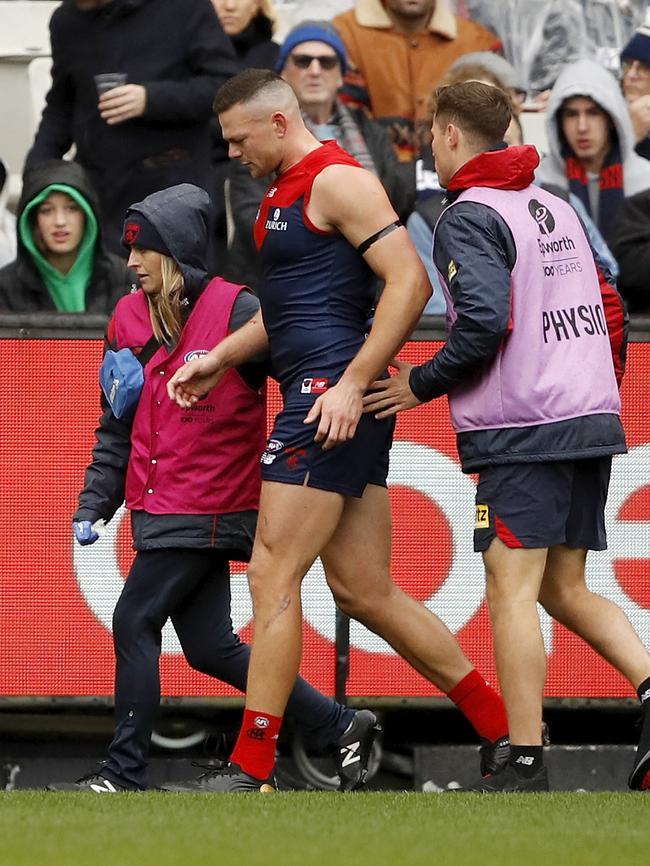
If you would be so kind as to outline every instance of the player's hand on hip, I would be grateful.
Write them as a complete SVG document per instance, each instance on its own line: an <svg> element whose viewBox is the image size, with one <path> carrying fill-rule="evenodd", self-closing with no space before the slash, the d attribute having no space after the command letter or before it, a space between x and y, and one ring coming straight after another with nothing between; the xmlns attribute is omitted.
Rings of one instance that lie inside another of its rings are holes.
<svg viewBox="0 0 650 866"><path fill-rule="evenodd" d="M128 84L116 87L107 91L99 97L98 107L101 118L109 125L114 125L142 116L146 108L146 90L144 86L136 84Z"/></svg>
<svg viewBox="0 0 650 866"><path fill-rule="evenodd" d="M369 390L373 392L363 397L363 413L373 413L377 419L383 419L396 414L398 412L418 406L422 403L412 392L409 385L409 377L414 365L395 360L390 365L398 371L396 375L386 379L377 380L371 384Z"/></svg>
<svg viewBox="0 0 650 866"><path fill-rule="evenodd" d="M209 393L212 388L221 380L226 371L212 353L208 353L185 364L177 370L167 384L167 390L169 398L183 408L190 408Z"/></svg>
<svg viewBox="0 0 650 866"><path fill-rule="evenodd" d="M353 438L363 410L362 397L362 391L355 385L342 379L338 383L326 392L318 397L304 420L305 425L319 421L317 430L314 438L316 442L321 442L324 450L328 450Z"/></svg>

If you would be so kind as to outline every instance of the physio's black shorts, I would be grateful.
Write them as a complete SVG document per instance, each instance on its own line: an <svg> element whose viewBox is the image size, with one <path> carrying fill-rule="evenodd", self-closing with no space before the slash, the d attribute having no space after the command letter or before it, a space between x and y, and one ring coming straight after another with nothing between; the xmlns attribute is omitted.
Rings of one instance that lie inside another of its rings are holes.
<svg viewBox="0 0 650 866"><path fill-rule="evenodd" d="M560 462L511 464L487 467L480 471L476 497L476 517L474 535L474 549L481 552L486 550L495 536L511 548L544 548L562 544L575 548L603 550L607 547L604 517L611 467L611 457Z"/></svg>
<svg viewBox="0 0 650 866"><path fill-rule="evenodd" d="M311 407L324 388L320 386L317 379L305 379L286 394L284 407L277 417L273 429L261 458L263 480L311 487L360 498L368 483L386 487L389 464L389 455L395 423L393 419L376 420L372 414L362 415L353 439L326 451L314 439L318 424L305 425L303 422Z"/></svg>

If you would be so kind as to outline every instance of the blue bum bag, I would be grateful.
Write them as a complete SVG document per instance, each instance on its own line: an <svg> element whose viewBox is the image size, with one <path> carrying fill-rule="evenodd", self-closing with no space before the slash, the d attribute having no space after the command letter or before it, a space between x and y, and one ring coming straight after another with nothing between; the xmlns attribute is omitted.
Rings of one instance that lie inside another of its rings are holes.
<svg viewBox="0 0 650 866"><path fill-rule="evenodd" d="M116 418L126 421L132 420L139 400L144 383L144 367L160 345L153 336L139 354L135 355L130 348L124 348L117 351L107 349L100 368L99 377L101 388Z"/></svg>

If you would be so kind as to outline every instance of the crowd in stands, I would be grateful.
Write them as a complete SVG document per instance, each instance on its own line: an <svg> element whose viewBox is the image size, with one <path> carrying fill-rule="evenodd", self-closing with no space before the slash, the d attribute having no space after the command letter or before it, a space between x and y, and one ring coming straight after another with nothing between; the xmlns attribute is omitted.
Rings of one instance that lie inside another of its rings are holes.
<svg viewBox="0 0 650 866"><path fill-rule="evenodd" d="M615 50L576 59L574 44L566 37L562 64L552 17L562 18L562 9L552 2L538 31L547 38L554 65L538 73L530 64L523 73L514 32L513 15L539 14L536 0L505 4L444 0L357 0L352 9L340 2L331 20L314 20L306 13L321 9L306 0L297 6L302 14L282 40L276 40L277 14L269 0L63 0L51 18L52 83L34 141L25 159L22 195L14 212L7 207L7 169L0 158L0 312L58 311L107 313L134 282L120 244L122 220L129 205L154 191L185 181L206 188L213 202L211 270L255 288L260 276L251 232L256 213L270 178L256 179L229 157L212 105L218 87L248 65L276 70L294 89L309 129L320 140L334 139L380 179L401 219L405 222L436 290L425 312L442 315L445 306L431 258L432 231L445 202L431 154L430 128L436 87L473 79L505 89L512 99L513 122L506 136L508 146L525 143L521 110L544 109L547 143L535 181L570 201L582 219L601 264L615 277L632 313L650 313L650 19L646 3L628 3L628 30ZM510 19L496 8L509 6Z"/></svg>

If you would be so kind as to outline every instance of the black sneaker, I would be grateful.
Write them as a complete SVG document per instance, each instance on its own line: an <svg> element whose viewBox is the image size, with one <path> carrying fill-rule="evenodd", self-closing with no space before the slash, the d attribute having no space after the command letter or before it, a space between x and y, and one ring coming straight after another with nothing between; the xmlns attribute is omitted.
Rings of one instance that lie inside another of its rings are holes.
<svg viewBox="0 0 650 866"><path fill-rule="evenodd" d="M496 774L502 770L507 763L510 752L510 741L508 735L493 742L483 738L481 740L482 745L479 750L480 760L480 773L482 777Z"/></svg>
<svg viewBox="0 0 650 866"><path fill-rule="evenodd" d="M369 710L360 710L355 713L352 721L346 730L336 742L336 766L340 781L339 791L351 791L360 788L365 782L368 772L368 765L373 745L377 734L381 729L377 722L375 714Z"/></svg>
<svg viewBox="0 0 650 866"><path fill-rule="evenodd" d="M480 772L481 776L494 775L504 768L508 760L510 749L510 742L508 736L504 736L498 740L493 742L483 738L481 740L482 745L479 750L480 758ZM547 747L550 743L550 739L548 726L544 721L542 724L542 745Z"/></svg>
<svg viewBox="0 0 650 866"><path fill-rule="evenodd" d="M635 762L631 773L628 780L628 785L630 789L643 791L650 790L650 749L648 745L650 741L650 705L644 711L641 720L641 735L635 757Z"/></svg>
<svg viewBox="0 0 650 866"><path fill-rule="evenodd" d="M46 786L46 790L56 792L79 792L103 794L105 793L112 794L136 790L116 783L97 773L90 773L74 782L59 782L51 783Z"/></svg>
<svg viewBox="0 0 650 866"><path fill-rule="evenodd" d="M160 786L159 790L170 792L208 793L240 793L247 792L272 793L276 791L276 783L273 774L267 779L260 780L244 772L237 764L226 763L221 766L210 769L194 780L166 783Z"/></svg>
<svg viewBox="0 0 650 866"><path fill-rule="evenodd" d="M549 790L549 781L546 767L542 766L536 774L530 777L526 777L517 773L513 766L507 763L503 768L496 773L488 775L471 785L458 789L453 789L460 793L467 792L491 793L528 792L540 792Z"/></svg>
<svg viewBox="0 0 650 866"><path fill-rule="evenodd" d="M637 753L634 766L628 780L628 787L633 790L646 791L650 790L650 749L643 754Z"/></svg>

